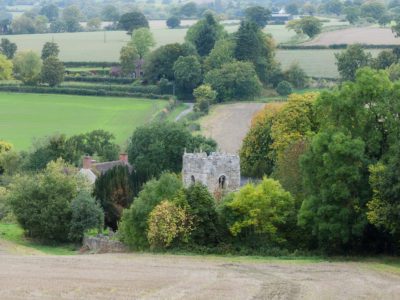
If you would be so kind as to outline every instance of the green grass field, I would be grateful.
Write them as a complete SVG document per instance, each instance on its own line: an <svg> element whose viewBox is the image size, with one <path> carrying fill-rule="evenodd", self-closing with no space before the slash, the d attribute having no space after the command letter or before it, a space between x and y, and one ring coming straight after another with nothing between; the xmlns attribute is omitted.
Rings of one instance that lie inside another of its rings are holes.
<svg viewBox="0 0 400 300"><path fill-rule="evenodd" d="M116 142L123 146L136 127L148 122L161 110L168 105L167 101L157 100L102 97L74 96L62 95L19 94L0 93L0 140L10 141L19 150L28 150L35 138L41 138L56 133L64 133L68 135L83 133L96 129L102 129L112 132L116 137Z"/></svg>

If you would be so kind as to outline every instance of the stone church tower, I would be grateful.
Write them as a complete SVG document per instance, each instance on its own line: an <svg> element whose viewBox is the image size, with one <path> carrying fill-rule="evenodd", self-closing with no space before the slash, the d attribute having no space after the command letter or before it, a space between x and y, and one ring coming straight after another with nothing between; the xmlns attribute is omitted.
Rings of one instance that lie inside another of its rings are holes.
<svg viewBox="0 0 400 300"><path fill-rule="evenodd" d="M218 153L212 153L208 155L204 153L185 153L183 157L183 164L182 177L184 186L187 187L194 183L198 182L204 184L212 194L218 191L225 191L230 192L238 190L240 186L240 182L241 178L240 173L240 159L238 155Z"/></svg>

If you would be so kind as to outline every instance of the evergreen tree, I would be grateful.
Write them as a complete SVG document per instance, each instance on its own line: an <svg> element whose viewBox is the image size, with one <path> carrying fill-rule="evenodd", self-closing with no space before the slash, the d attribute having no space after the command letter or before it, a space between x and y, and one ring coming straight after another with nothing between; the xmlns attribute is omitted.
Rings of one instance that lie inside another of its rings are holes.
<svg viewBox="0 0 400 300"><path fill-rule="evenodd" d="M95 183L93 194L102 207L105 213L105 225L110 227L114 230L116 230L118 226L118 222L122 215L122 210L129 207L133 200L133 190L129 167L119 165L109 170L98 178Z"/></svg>

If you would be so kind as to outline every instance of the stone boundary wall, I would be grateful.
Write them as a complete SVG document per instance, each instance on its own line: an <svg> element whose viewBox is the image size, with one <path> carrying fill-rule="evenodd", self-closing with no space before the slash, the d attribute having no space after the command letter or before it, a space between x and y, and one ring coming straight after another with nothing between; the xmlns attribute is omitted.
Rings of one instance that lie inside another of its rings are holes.
<svg viewBox="0 0 400 300"><path fill-rule="evenodd" d="M82 252L87 251L93 253L123 253L128 252L128 248L122 243L120 241L112 240L109 236L99 235L100 236L92 237L84 237L83 241Z"/></svg>

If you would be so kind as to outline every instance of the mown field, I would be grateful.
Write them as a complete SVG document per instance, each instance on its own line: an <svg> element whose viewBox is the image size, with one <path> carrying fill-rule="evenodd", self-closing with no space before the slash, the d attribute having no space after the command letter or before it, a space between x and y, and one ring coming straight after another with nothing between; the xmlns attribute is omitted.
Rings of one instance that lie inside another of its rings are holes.
<svg viewBox="0 0 400 300"><path fill-rule="evenodd" d="M102 61L115 62L119 60L119 54L121 47L125 45L130 38L124 31L115 31L111 32L91 32L48 34L20 35L0 36L0 38L7 37L18 45L19 50L32 50L39 53L45 42L53 41L59 44L61 50L60 55L61 60L66 61ZM315 52L315 50L302 50L301 52L283 51L279 50L277 54L278 61L281 62L283 66L287 66L296 60L307 71L309 71L311 76L327 76L332 77L336 76L333 53L333 51L323 52ZM158 47L170 43L179 42L183 42L188 28L176 29L167 29L162 21L151 23L151 29L153 33ZM265 32L270 33L277 43L288 43L297 37L294 31L288 31L284 25L274 25L265 27ZM323 23L325 27L334 26L347 26L346 23L335 20ZM235 32L239 26L236 25L225 26L228 32Z"/></svg>
<svg viewBox="0 0 400 300"><path fill-rule="evenodd" d="M19 94L0 93L0 140L8 141L15 145L18 150L27 150L35 138L39 138L56 133L64 133L69 135L82 133L97 129L104 129L115 134L117 143L123 145L135 128L149 121L161 110L168 105L167 101L157 100L102 97L95 97L60 95Z"/></svg>

